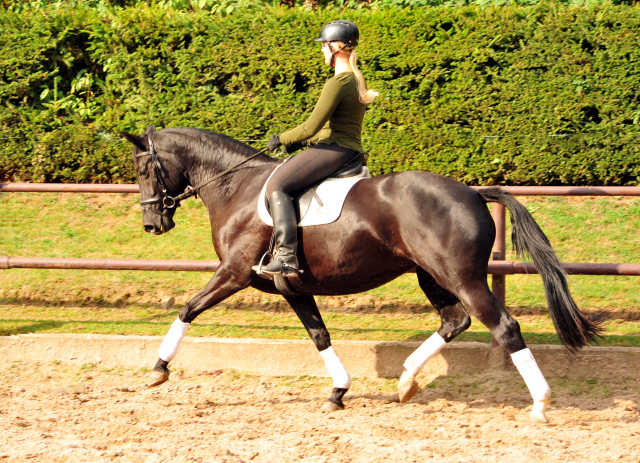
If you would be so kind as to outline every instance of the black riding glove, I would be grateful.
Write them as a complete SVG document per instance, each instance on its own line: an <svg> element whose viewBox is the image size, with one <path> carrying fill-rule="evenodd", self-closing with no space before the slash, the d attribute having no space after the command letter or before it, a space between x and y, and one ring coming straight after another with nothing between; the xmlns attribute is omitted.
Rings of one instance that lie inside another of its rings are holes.
<svg viewBox="0 0 640 463"><path fill-rule="evenodd" d="M277 134L276 135L272 135L269 140L267 147L267 151L270 153L274 152L278 147L282 146L282 144L280 141L280 136L281 135Z"/></svg>
<svg viewBox="0 0 640 463"><path fill-rule="evenodd" d="M298 142L287 145L284 145L284 152L287 154L291 154L298 150L303 149L309 146L308 142L306 141L302 141L304 142Z"/></svg>

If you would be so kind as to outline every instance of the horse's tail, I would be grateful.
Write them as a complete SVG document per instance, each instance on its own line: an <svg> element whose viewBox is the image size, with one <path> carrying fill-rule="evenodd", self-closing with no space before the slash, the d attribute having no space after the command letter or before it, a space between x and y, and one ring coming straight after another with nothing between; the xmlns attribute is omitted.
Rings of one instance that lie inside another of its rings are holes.
<svg viewBox="0 0 640 463"><path fill-rule="evenodd" d="M587 318L578 308L570 293L565 272L560 261L545 235L526 208L510 194L497 187L479 190L480 196L487 202L495 202L503 205L509 210L512 226L512 243L518 257L522 260L526 254L530 255L543 281L549 312L559 338L562 343L570 352L574 352L578 349L596 341L600 334L601 330L599 323L602 317Z"/></svg>

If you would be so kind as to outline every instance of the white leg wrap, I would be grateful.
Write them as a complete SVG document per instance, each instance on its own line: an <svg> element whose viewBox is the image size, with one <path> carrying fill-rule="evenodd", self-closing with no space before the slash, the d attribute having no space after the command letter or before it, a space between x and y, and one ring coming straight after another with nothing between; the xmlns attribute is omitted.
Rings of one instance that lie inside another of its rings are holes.
<svg viewBox="0 0 640 463"><path fill-rule="evenodd" d="M404 366L407 371L412 377L417 375L422 369L429 359L436 355L446 344L445 340L436 332L408 357L404 363Z"/></svg>
<svg viewBox="0 0 640 463"><path fill-rule="evenodd" d="M330 347L320 353L333 379L334 387L339 388L348 389L351 384L351 378L345 367L333 347Z"/></svg>
<svg viewBox="0 0 640 463"><path fill-rule="evenodd" d="M523 378L535 403L548 400L552 397L550 388L547 382L537 364L529 348L526 348L511 355L514 364Z"/></svg>
<svg viewBox="0 0 640 463"><path fill-rule="evenodd" d="M174 359L178 351L180 344L186 333L191 323L182 323L179 318L173 322L160 347L158 353L159 358L165 361L169 362Z"/></svg>

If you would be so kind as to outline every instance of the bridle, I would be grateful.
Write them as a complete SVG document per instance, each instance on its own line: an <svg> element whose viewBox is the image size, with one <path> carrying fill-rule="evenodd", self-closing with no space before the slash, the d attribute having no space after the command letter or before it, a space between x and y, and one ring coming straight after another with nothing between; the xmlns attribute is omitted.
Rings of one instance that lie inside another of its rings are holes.
<svg viewBox="0 0 640 463"><path fill-rule="evenodd" d="M152 141L152 135L148 134L149 151L143 152L136 155L137 158L147 156L151 156L155 182L161 186L162 193L162 197L157 196L140 202L143 211L163 216L167 215L151 210L148 206L152 204L162 204L162 210L170 209L176 206L175 202L172 199L167 193L167 188L164 176L165 172L168 176L168 171L160 161Z"/></svg>
<svg viewBox="0 0 640 463"><path fill-rule="evenodd" d="M148 205L155 204L162 204L162 211L172 209L179 206L181 201L195 195L199 194L200 189L205 186L223 176L237 169L238 167L261 154L267 151L267 148L256 153L228 169L216 175L209 180L196 187L190 187L183 193L177 196L173 197L168 194L164 175L169 173L159 159L152 140L152 134L148 134L148 140L149 150L136 155L136 158L147 156L151 156L154 173L154 181L161 187L162 197L157 196L140 202L143 212L147 212L162 216L166 216L166 214L149 209Z"/></svg>

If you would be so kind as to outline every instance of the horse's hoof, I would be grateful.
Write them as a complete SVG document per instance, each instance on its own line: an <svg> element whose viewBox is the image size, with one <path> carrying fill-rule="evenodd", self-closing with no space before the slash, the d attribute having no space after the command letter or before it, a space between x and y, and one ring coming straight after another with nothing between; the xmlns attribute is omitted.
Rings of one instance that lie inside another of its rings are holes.
<svg viewBox="0 0 640 463"><path fill-rule="evenodd" d="M530 413L530 422L533 424L541 424L549 422L545 412L550 402L550 399L546 399L538 402L535 402Z"/></svg>
<svg viewBox="0 0 640 463"><path fill-rule="evenodd" d="M405 371L402 375L398 384L399 402L404 403L409 402L416 394L419 388L419 386L417 382L413 376L411 376Z"/></svg>
<svg viewBox="0 0 640 463"><path fill-rule="evenodd" d="M530 423L535 424L545 424L549 422L547 417L545 413L541 412L532 412L531 411L529 421L530 419Z"/></svg>
<svg viewBox="0 0 640 463"><path fill-rule="evenodd" d="M170 373L169 369L153 369L149 377L149 380L146 387L154 387L159 385L165 382L169 379Z"/></svg>
<svg viewBox="0 0 640 463"><path fill-rule="evenodd" d="M340 406L340 405L330 401L326 401L321 408L321 411L324 412L328 413L344 409L344 406Z"/></svg>

